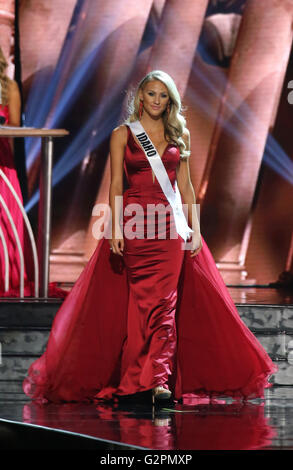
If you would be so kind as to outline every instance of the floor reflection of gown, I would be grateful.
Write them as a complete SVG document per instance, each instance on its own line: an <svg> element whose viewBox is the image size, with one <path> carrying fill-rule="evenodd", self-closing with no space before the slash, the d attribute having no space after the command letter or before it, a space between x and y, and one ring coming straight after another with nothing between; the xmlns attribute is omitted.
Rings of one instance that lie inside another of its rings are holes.
<svg viewBox="0 0 293 470"><path fill-rule="evenodd" d="M155 239L136 238L132 240L125 237L124 257L111 253L107 238L101 240L91 258L57 313L53 323L46 351L30 367L23 383L24 392L32 398L52 402L103 400L145 391L167 380L176 399L193 394L202 396L263 397L264 388L269 386L267 379L276 369L266 352L241 319L205 242L199 254L191 259L190 251L181 249L182 238L171 239L168 235L174 227L173 217L167 217L167 239L158 238L157 220L155 226ZM124 205L138 202L144 209L147 203L168 203L157 181L153 183L151 169L144 153L128 129L128 140L125 152L124 165L129 185L123 196ZM176 179L176 168L180 160L179 149L170 143L161 156L173 187ZM140 218L136 227L146 234L146 220ZM123 221L125 230L131 215L125 214Z"/></svg>
<svg viewBox="0 0 293 470"><path fill-rule="evenodd" d="M22 422L39 426L58 429L129 445L138 446L146 449L173 450L255 450L270 446L274 438L278 436L276 428L271 425L271 420L265 416L265 404L245 403L218 404L214 398L213 403L205 405L175 405L176 413L157 410L152 415L150 408L146 406L139 406L102 403L92 405L75 403L55 404L48 404L44 405L33 402L23 405Z"/></svg>
<svg viewBox="0 0 293 470"><path fill-rule="evenodd" d="M20 293L19 287L20 271L20 261L16 241L8 218L1 204L0 205L0 223L7 246L9 259L9 290L5 292L5 286L4 282L5 276L4 250L0 239L0 297L19 297ZM24 272L24 296L34 296L34 282L30 280L27 271L33 273L32 258L29 238L25 229L23 217L18 205L6 183L0 175L0 193L4 200L13 218L24 254L25 267ZM4 173L12 185L22 203L22 195L14 162L14 157L9 142L8 138L0 138L0 168ZM49 297L66 297L68 293L57 287L56 283L49 283ZM0 115L6 118L5 124L8 124L9 116L8 106L0 106Z"/></svg>

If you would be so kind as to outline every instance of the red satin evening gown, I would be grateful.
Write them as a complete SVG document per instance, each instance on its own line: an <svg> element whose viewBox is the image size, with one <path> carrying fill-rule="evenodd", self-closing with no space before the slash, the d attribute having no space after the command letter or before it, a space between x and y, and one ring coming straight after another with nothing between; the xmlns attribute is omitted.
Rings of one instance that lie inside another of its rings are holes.
<svg viewBox="0 0 293 470"><path fill-rule="evenodd" d="M9 290L5 292L5 286L4 282L5 278L4 250L0 238L0 297L19 297L20 263L19 254L12 228L6 213L0 202L0 223L7 246L9 259ZM0 175L0 193L4 200L11 214L17 230L24 255L25 268L24 271L24 296L34 296L34 282L29 279L26 271L33 272L32 258L30 244L22 214L15 199L3 178ZM14 156L7 138L0 138L0 168L8 178L22 203L22 195L14 162ZM56 283L50 283L48 291L49 297L59 297L63 298L67 296L68 292L57 287ZM0 106L0 115L6 118L5 124L9 123L9 110L8 106Z"/></svg>
<svg viewBox="0 0 293 470"><path fill-rule="evenodd" d="M193 396L228 396L239 398L264 397L264 387L269 387L268 377L277 370L267 353L241 319L205 241L199 254L191 259L190 251L180 249L183 242L180 236L174 239L169 236L174 227L174 217L169 214L166 225L167 239L159 238L158 218L151 227L155 232L155 238L125 238L123 257L111 253L108 238L102 239L74 286L57 313L53 323L46 350L40 358L33 362L23 383L23 390L31 398L46 402L106 400L149 390L160 384L168 383L175 399L186 398ZM156 179L153 184L151 167L144 153L128 128L128 140L125 152L124 165L129 187L123 194L124 210L127 204L136 203L145 208L147 203L162 203L165 207L169 204ZM181 159L177 145L169 144L161 157L174 189L176 169ZM137 231L146 235L146 220L143 214L137 221ZM124 212L123 221L124 231L133 214Z"/></svg>

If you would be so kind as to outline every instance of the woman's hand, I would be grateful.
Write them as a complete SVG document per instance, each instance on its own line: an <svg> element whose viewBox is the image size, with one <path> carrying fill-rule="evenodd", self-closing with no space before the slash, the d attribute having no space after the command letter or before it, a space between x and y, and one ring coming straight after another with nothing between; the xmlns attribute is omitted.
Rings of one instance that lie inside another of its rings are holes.
<svg viewBox="0 0 293 470"><path fill-rule="evenodd" d="M113 236L113 238L109 240L110 248L114 254L119 254L117 255L123 256L124 242L123 236L122 238L114 238Z"/></svg>
<svg viewBox="0 0 293 470"><path fill-rule="evenodd" d="M202 240L201 233L199 232L193 232L191 235L192 238L190 242L188 242L192 244L191 247L191 257L193 257L197 255L200 251L202 248Z"/></svg>

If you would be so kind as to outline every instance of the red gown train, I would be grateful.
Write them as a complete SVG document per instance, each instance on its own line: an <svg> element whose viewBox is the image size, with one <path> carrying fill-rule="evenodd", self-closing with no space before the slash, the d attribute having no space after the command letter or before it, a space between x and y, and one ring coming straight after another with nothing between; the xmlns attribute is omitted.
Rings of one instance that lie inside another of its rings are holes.
<svg viewBox="0 0 293 470"><path fill-rule="evenodd" d="M30 397L42 402L93 401L106 400L149 390L159 384L168 384L176 399L194 396L228 396L247 399L264 396L264 388L270 386L268 379L277 369L264 349L241 319L203 237L203 247L198 255L191 259L190 250L182 250L183 242L182 237L173 238L169 235L174 232L174 219L172 214L166 213L166 239L159 237L161 226L156 218L148 227L156 236L147 239L146 208L147 203L169 205L156 179L153 184L151 168L144 153L128 128L128 140L125 152L124 166L129 185L123 196L123 205L138 204L144 209L144 213L137 217L135 228L140 235L135 238L124 236L125 243L123 257L112 253L107 237L101 240L88 263L55 316L45 352L30 366L23 384L23 391ZM180 156L178 147L170 143L161 157L174 188ZM123 221L124 235L128 229L133 213L124 211Z"/></svg>
<svg viewBox="0 0 293 470"><path fill-rule="evenodd" d="M5 292L5 282L4 284L5 274L4 251L0 238L0 297L19 297L20 293L19 289L20 263L19 255L14 235L8 218L1 204L0 205L0 223L7 246L9 259L9 290ZM34 285L34 281L29 278L27 272L33 272L31 249L22 214L15 199L3 178L0 175L0 193L4 200L12 216L20 239L20 243L24 253L25 264L24 275L24 296L35 296ZM0 168L4 173L12 185L22 204L23 202L22 195L14 162L14 156L8 138L0 138ZM67 296L68 292L62 289L58 288L56 283L49 283L48 296L63 298ZM0 106L0 115L6 118L5 124L9 123L9 110L8 106Z"/></svg>

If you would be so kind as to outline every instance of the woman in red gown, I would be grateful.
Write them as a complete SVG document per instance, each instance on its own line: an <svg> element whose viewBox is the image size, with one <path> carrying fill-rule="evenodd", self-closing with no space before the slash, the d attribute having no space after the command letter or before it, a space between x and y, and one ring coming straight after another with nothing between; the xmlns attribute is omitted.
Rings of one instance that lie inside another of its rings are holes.
<svg viewBox="0 0 293 470"><path fill-rule="evenodd" d="M6 213L0 202L0 224L7 247L9 262L9 290L5 290L5 261L3 245L0 238L0 297L19 297L20 293L20 259L14 234L10 223ZM24 253L25 268L24 271L24 296L35 296L34 281L29 279L26 270L33 272L31 249L22 214L14 197L1 175L0 176L0 193L13 219L20 240L20 244ZM1 87L0 114L5 120L3 124L13 126L20 126L21 104L20 92L17 83L6 75L7 62L0 47L0 81ZM13 144L13 140L6 138L0 138L0 168L12 185L22 203L23 203L21 190L14 161ZM67 296L68 292L57 287L56 283L50 283L48 291L49 297L59 297L63 298Z"/></svg>
<svg viewBox="0 0 293 470"><path fill-rule="evenodd" d="M152 390L153 399L163 402L171 397L176 400L198 396L227 396L246 399L264 396L264 388L269 386L268 377L277 370L269 356L241 319L205 242L201 235L195 209L195 197L189 174L189 134L185 126L185 120L180 113L181 105L180 97L174 82L168 74L154 70L141 81L133 100L131 113L126 123L113 130L110 143L111 168L110 204L112 211L112 223L110 237L101 240L91 258L55 317L46 350L30 367L23 383L23 391L32 398L44 402L116 400L124 396L133 397ZM165 238L159 237L161 228L156 220L152 227L155 233L154 237L147 237L146 211L147 204L161 204L164 209L169 203L155 176L143 150L128 124L139 119L158 151L174 190L176 180L184 203L188 205L188 221L193 230L188 250L182 249L183 241L180 235L173 238L174 216L167 212ZM130 204L137 204L144 211L136 220L136 237L125 236L126 228L133 217ZM123 194L123 204L115 206L115 198L122 195L123 166L130 186ZM113 231L115 217L119 219L123 209L122 230Z"/></svg>

